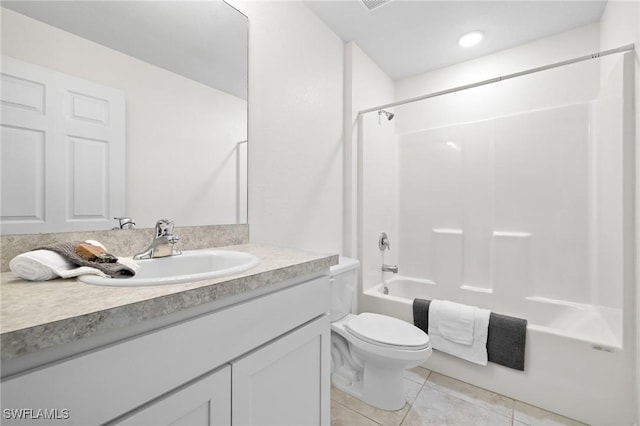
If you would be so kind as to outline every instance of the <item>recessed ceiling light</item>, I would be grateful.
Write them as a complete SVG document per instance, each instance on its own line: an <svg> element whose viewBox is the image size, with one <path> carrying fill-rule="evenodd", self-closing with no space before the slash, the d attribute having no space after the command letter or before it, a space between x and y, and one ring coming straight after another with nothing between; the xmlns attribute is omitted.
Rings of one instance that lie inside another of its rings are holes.
<svg viewBox="0 0 640 426"><path fill-rule="evenodd" d="M475 45L479 43L483 39L484 35L481 31L472 31L460 37L458 44L463 47L470 47Z"/></svg>

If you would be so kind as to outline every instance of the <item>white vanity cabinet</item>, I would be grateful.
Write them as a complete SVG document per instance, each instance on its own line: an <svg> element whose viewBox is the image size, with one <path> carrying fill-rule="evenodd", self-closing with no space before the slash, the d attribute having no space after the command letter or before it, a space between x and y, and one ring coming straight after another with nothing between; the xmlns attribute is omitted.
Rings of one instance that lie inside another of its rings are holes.
<svg viewBox="0 0 640 426"><path fill-rule="evenodd" d="M4 379L2 383L2 424L109 425L256 425L263 424L294 425L330 425L330 320L328 315L330 300L329 280L326 275L315 278L297 281L279 290L163 327ZM57 410L68 417L49 420L18 419L7 409Z"/></svg>
<svg viewBox="0 0 640 426"><path fill-rule="evenodd" d="M156 426L175 425L204 426L223 426L231 424L231 367L227 365L218 370L194 381L171 393L167 396L151 403L144 407L137 410L131 415L122 420L115 423L120 426L145 426L152 425Z"/></svg>

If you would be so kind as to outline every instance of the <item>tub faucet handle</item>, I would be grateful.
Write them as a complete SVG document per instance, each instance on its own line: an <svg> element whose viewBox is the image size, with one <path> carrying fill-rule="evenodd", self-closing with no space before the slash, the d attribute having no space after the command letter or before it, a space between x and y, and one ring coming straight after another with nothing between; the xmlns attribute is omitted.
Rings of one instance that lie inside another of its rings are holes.
<svg viewBox="0 0 640 426"><path fill-rule="evenodd" d="M390 250L390 244L389 239L386 233L387 232L382 232L379 237L378 245L380 250L380 251L389 250Z"/></svg>

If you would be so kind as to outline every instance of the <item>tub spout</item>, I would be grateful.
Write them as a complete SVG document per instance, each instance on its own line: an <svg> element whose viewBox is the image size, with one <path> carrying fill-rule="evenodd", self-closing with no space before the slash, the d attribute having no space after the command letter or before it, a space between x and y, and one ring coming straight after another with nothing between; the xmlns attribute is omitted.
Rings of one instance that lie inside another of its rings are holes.
<svg viewBox="0 0 640 426"><path fill-rule="evenodd" d="M391 272L395 274L399 273L398 272L398 266L396 265L391 265L383 264L381 269L382 269L383 272Z"/></svg>

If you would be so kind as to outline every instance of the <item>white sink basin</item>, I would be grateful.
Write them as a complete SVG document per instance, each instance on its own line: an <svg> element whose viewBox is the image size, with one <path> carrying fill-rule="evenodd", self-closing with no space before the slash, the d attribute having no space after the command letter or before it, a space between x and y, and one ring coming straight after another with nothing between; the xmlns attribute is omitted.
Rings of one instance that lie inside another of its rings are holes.
<svg viewBox="0 0 640 426"><path fill-rule="evenodd" d="M102 277L95 275L80 275L78 280L87 284L130 287L135 286L149 286L182 283L222 277L238 274L255 266L258 262L258 258L251 254L242 252L223 250L195 250L191 251L183 251L181 255L137 261L140 266L136 271L135 276L128 278L118 278Z"/></svg>

